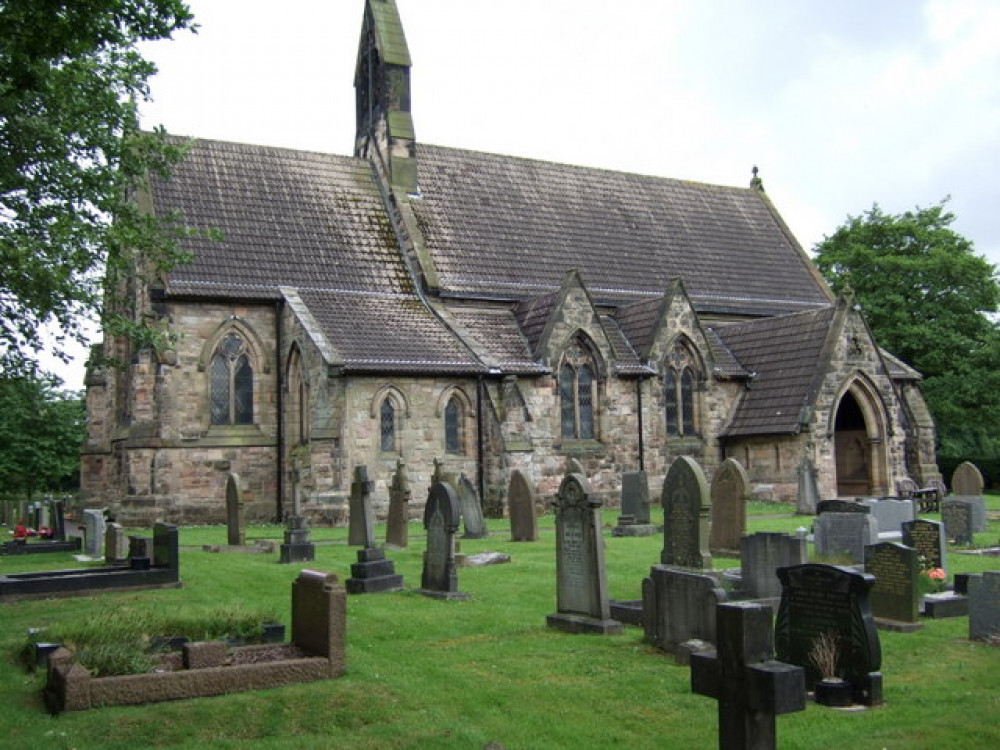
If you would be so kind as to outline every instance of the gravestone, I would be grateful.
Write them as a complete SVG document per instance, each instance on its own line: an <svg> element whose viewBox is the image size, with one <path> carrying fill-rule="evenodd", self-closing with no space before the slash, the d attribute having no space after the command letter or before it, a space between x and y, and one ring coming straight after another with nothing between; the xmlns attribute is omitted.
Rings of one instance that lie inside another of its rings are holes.
<svg viewBox="0 0 1000 750"><path fill-rule="evenodd" d="M279 563L286 564L293 562L303 562L315 560L315 546L310 540L307 519L301 515L301 492L299 472L295 469L292 473L292 488L293 508L291 516L288 517L284 534L284 543L280 546Z"/></svg>
<svg viewBox="0 0 1000 750"><path fill-rule="evenodd" d="M958 465L953 473L951 483L951 490L953 495L974 496L979 496L983 494L984 488L984 480L980 471L973 463L965 461Z"/></svg>
<svg viewBox="0 0 1000 750"><path fill-rule="evenodd" d="M746 531L746 508L749 497L749 480L745 469L737 460L728 457L716 470L711 483L711 523L709 548L713 555L738 556L741 546L741 540Z"/></svg>
<svg viewBox="0 0 1000 750"><path fill-rule="evenodd" d="M610 605L608 597L600 514L601 501L590 494L587 480L582 474L571 474L564 477L554 504L556 515L556 550L557 612L547 616L547 626L575 633L620 634L623 630L622 624L610 618Z"/></svg>
<svg viewBox="0 0 1000 750"><path fill-rule="evenodd" d="M818 638L827 633L835 638L839 653L837 675L850 683L854 701L865 705L881 705L882 699L881 648L868 597L875 580L873 576L844 567L811 563L779 569L777 573L783 588L775 626L775 646L778 659L805 668L807 689L811 689L824 675L819 674L809 657Z"/></svg>
<svg viewBox="0 0 1000 750"><path fill-rule="evenodd" d="M400 458L397 462L396 472L393 477L389 492L390 499L386 533L386 544L402 549L408 546L408 523L409 519L408 510L409 502L412 496L405 470L405 464Z"/></svg>
<svg viewBox="0 0 1000 750"><path fill-rule="evenodd" d="M959 501L965 503L969 506L969 513L971 529L972 533L981 533L987 531L987 521L985 500L982 495L963 495L951 494L946 501Z"/></svg>
<svg viewBox="0 0 1000 750"><path fill-rule="evenodd" d="M704 574L670 568L662 564L651 567L650 576L642 581L642 622L646 640L661 649L677 655L678 646L693 639L716 643L716 604L726 601L726 593L715 578Z"/></svg>
<svg viewBox="0 0 1000 750"><path fill-rule="evenodd" d="M819 556L847 556L851 562L860 564L864 562L865 547L878 542L878 523L868 512L823 512L814 520L814 551Z"/></svg>
<svg viewBox="0 0 1000 750"><path fill-rule="evenodd" d="M718 643L715 651L691 654L691 685L693 693L714 698L718 701L719 749L724 750L773 750L776 746L775 716L804 710L806 693L804 671L801 667L773 660L773 628L770 608L757 603L737 602L717 605Z"/></svg>
<svg viewBox="0 0 1000 750"><path fill-rule="evenodd" d="M374 491L374 482L369 480L367 466L360 465L355 467L349 502L349 523L348 544L353 546L374 547L374 517L371 496Z"/></svg>
<svg viewBox="0 0 1000 750"><path fill-rule="evenodd" d="M922 570L940 568L947 573L946 538L943 524L939 522L925 519L917 519L902 524L902 543L907 546L916 549L921 561Z"/></svg>
<svg viewBox="0 0 1000 750"><path fill-rule="evenodd" d="M66 505L63 500L53 501L51 512L52 521L53 539L59 541L66 541L65 511Z"/></svg>
<svg viewBox="0 0 1000 750"><path fill-rule="evenodd" d="M345 670L346 652L346 600L345 589L337 583L337 576L323 571L303 569L292 585L291 608L291 620L292 642L308 654L327 657L330 661L330 677L341 676Z"/></svg>
<svg viewBox="0 0 1000 750"><path fill-rule="evenodd" d="M116 565L124 563L128 560L130 547L128 538L122 526L117 523L109 523L106 528L105 541L105 561L110 565Z"/></svg>
<svg viewBox="0 0 1000 750"><path fill-rule="evenodd" d="M840 513L849 513L870 514L871 510L868 506L855 500L831 499L818 502L816 511L818 515L831 512Z"/></svg>
<svg viewBox="0 0 1000 750"><path fill-rule="evenodd" d="M870 606L877 625L884 629L906 632L922 628L923 624L918 621L919 606L921 598L917 580L920 574L919 553L916 549L891 542L884 542L866 547L865 571L876 578L869 594Z"/></svg>
<svg viewBox="0 0 1000 750"><path fill-rule="evenodd" d="M426 549L424 554L420 593L434 598L451 599L467 599L468 595L458 590L458 577L455 561L454 536L459 526L461 514L456 493L448 482L436 481L430 488L424 512L423 523L426 533Z"/></svg>
<svg viewBox="0 0 1000 750"><path fill-rule="evenodd" d="M617 520L617 524L612 530L612 536L651 536L658 532L657 527L651 523L651 518L648 479L646 471L628 471L622 474L621 507L621 512Z"/></svg>
<svg viewBox="0 0 1000 750"><path fill-rule="evenodd" d="M227 538L227 544L231 546L245 546L246 542L244 511L244 504L239 475L235 473L230 473L227 478L225 492L226 500Z"/></svg>
<svg viewBox="0 0 1000 750"><path fill-rule="evenodd" d="M945 531L946 538L957 544L971 544L973 540L974 529L973 514L973 503L969 499L952 496L940 503L941 516Z"/></svg>
<svg viewBox="0 0 1000 750"><path fill-rule="evenodd" d="M968 576L969 640L989 640L994 642L1000 638L1000 571L991 571Z"/></svg>
<svg viewBox="0 0 1000 750"><path fill-rule="evenodd" d="M578 474L582 476L586 477L586 472L582 463L577 458L569 457L567 461L566 475Z"/></svg>
<svg viewBox="0 0 1000 750"><path fill-rule="evenodd" d="M514 469L511 473L508 494L512 541L518 542L522 541L533 542L538 540L538 525L535 504L535 494L528 479L521 471Z"/></svg>
<svg viewBox="0 0 1000 750"><path fill-rule="evenodd" d="M476 539L488 537L488 531L484 521L482 509L477 491L470 480L463 473L459 480L457 489L460 509L464 523L465 532L462 538Z"/></svg>
<svg viewBox="0 0 1000 750"><path fill-rule="evenodd" d="M153 558L153 538L136 535L132 535L128 537L129 549L128 556L130 568L138 570L147 570L151 567Z"/></svg>
<svg viewBox="0 0 1000 750"><path fill-rule="evenodd" d="M661 555L661 564L683 567L711 569L712 565L711 556L708 551L710 515L710 502L709 489L703 472L698 464L690 457L680 456L673 462L665 478L661 499L664 511L664 545Z"/></svg>
<svg viewBox="0 0 1000 750"><path fill-rule="evenodd" d="M101 557L104 553L104 537L106 526L104 511L100 509L85 509L83 513L85 532L84 554L90 557Z"/></svg>
<svg viewBox="0 0 1000 750"><path fill-rule="evenodd" d="M869 508L871 514L877 521L880 534L892 533L901 534L903 523L915 520L917 516L917 510L913 499L885 498L862 498L861 503Z"/></svg>
<svg viewBox="0 0 1000 750"><path fill-rule="evenodd" d="M153 528L153 549L152 568L166 568L177 571L179 567L178 529L176 525L157 522Z"/></svg>
<svg viewBox="0 0 1000 750"><path fill-rule="evenodd" d="M797 504L797 513L804 515L812 515L816 513L819 500L818 477L818 472L810 457L805 455L797 468L798 481Z"/></svg>
<svg viewBox="0 0 1000 750"><path fill-rule="evenodd" d="M749 598L777 600L781 595L782 588L776 572L778 568L803 564L808 561L806 540L801 537L795 537L777 532L759 532L754 534L744 536L741 542L741 568L740 593Z"/></svg>

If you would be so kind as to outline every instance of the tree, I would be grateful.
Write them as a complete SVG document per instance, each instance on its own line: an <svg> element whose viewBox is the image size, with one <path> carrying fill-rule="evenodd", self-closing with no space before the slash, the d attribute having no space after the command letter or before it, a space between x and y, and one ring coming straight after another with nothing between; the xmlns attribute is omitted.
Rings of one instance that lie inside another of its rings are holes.
<svg viewBox="0 0 1000 750"><path fill-rule="evenodd" d="M80 450L85 433L85 410L81 395L57 390L58 381L52 378L40 379L19 377L0 379L0 443L6 447L0 453L0 496L30 499L39 493L68 491L79 487Z"/></svg>
<svg viewBox="0 0 1000 750"><path fill-rule="evenodd" d="M886 214L876 205L862 216L849 216L847 222L815 247L815 262L836 293L851 287L879 344L920 371L924 377L922 389L936 423L942 453L947 455L1000 456L1000 440L994 428L1000 419L1000 375L995 364L1000 360L1000 329L994 316L1000 306L1000 284L995 267L974 252L974 244L950 228L955 216L946 210L947 198L939 204L896 215Z"/></svg>
<svg viewBox="0 0 1000 750"><path fill-rule="evenodd" d="M104 273L108 276L107 290L118 290L137 256L147 259L150 274L167 270L184 257L177 251L174 232L165 228L177 217L150 217L138 210L134 196L149 173L165 176L184 150L165 138L165 132L143 133L138 130L138 101L148 99L148 79L156 70L137 50L138 42L168 38L176 31L191 27L193 17L182 0L4 0L0 5L0 374L6 376L35 372L40 328L50 324L61 330L55 346L57 355L68 337L84 342L83 324L100 312ZM131 326L124 298L121 304L107 306L105 325L124 332Z"/></svg>

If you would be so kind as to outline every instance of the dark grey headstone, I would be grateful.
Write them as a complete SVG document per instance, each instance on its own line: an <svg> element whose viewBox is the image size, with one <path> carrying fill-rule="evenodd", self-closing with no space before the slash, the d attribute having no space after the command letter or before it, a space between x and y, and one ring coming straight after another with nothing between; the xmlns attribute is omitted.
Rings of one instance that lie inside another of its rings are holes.
<svg viewBox="0 0 1000 750"><path fill-rule="evenodd" d="M408 508L412 493L409 486L405 470L405 463L399 459L389 492L390 499L386 533L386 544L401 548L406 548L408 544Z"/></svg>
<svg viewBox="0 0 1000 750"><path fill-rule="evenodd" d="M455 563L454 536L459 526L461 517L457 495L449 483L439 481L434 483L430 488L424 512L423 524L426 532L426 548L424 556L420 593L437 598L464 598L468 596L458 590L458 577Z"/></svg>
<svg viewBox="0 0 1000 750"><path fill-rule="evenodd" d="M981 473L978 468L970 462L966 461L958 465L953 473L951 483L951 490L954 495L977 496L982 495L984 490L984 481Z"/></svg>
<svg viewBox="0 0 1000 750"><path fill-rule="evenodd" d="M106 526L103 509L87 509L82 512L85 529L84 554L90 557L101 557L104 553L104 537Z"/></svg>
<svg viewBox="0 0 1000 750"><path fill-rule="evenodd" d="M712 563L709 551L710 499L708 484L699 465L691 457L681 456L674 461L665 477L661 499L664 511L664 545L661 555L661 563L674 566L696 568L712 568Z"/></svg>
<svg viewBox="0 0 1000 750"><path fill-rule="evenodd" d="M121 564L127 561L129 556L129 542L128 537L123 527L117 523L107 523L105 538L105 560L109 565L116 565Z"/></svg>
<svg viewBox="0 0 1000 750"><path fill-rule="evenodd" d="M630 471L622 473L622 491L621 510L622 516L626 516L632 519L632 524L650 524L651 512L648 479L646 471Z"/></svg>
<svg viewBox="0 0 1000 750"><path fill-rule="evenodd" d="M814 546L816 554L820 556L833 556L846 555L851 562L860 564L864 562L864 547L878 542L878 523L869 513L846 512L824 512L817 516L814 523Z"/></svg>
<svg viewBox="0 0 1000 750"><path fill-rule="evenodd" d="M604 562L604 544L601 532L600 508L601 501L590 494L586 478L579 474L570 474L563 479L554 505L556 514L556 550L557 612L547 617L547 626L571 632L587 632L605 634L617 634L622 632L622 624L611 619Z"/></svg>
<svg viewBox="0 0 1000 750"><path fill-rule="evenodd" d="M662 565L652 566L648 579L643 580L643 624L646 640L661 649L673 653L681 643L694 639L716 643L716 604L726 601L726 594L715 578L704 574L674 569Z"/></svg>
<svg viewBox="0 0 1000 750"><path fill-rule="evenodd" d="M479 496L472 482L463 474L459 481L457 490L459 503L465 530L463 538L477 539L488 537L488 531L485 524Z"/></svg>
<svg viewBox="0 0 1000 750"><path fill-rule="evenodd" d="M710 549L713 555L735 556L739 554L742 536L746 533L746 507L749 496L749 481L745 468L733 458L727 458L716 471L711 482L711 512Z"/></svg>
<svg viewBox="0 0 1000 750"><path fill-rule="evenodd" d="M178 529L176 525L160 523L155 523L153 529L153 551L152 566L158 568L166 568L175 571L179 570L179 562Z"/></svg>
<svg viewBox="0 0 1000 750"><path fill-rule="evenodd" d="M818 477L818 472L810 457L804 456L797 469L798 480L797 503L797 513L805 515L812 515L816 513L819 500Z"/></svg>
<svg viewBox="0 0 1000 750"><path fill-rule="evenodd" d="M803 564L808 561L806 539L777 532L759 532L751 535L744 536L741 543L741 571L740 590L743 595L750 598L769 599L778 599L781 595L781 584L776 572L778 568Z"/></svg>
<svg viewBox="0 0 1000 750"><path fill-rule="evenodd" d="M374 515L372 505L372 495L374 491L374 482L369 480L367 466L360 465L355 467L349 502L349 517L348 544L354 546L374 547Z"/></svg>
<svg viewBox="0 0 1000 750"><path fill-rule="evenodd" d="M869 604L869 592L875 581L873 576L838 566L813 564L779 569L778 573L783 589L775 627L775 643L778 660L805 667L807 686L811 688L822 677L810 660L810 653L821 635L830 634L836 638L839 652L837 675L851 683L855 701L867 705L882 704L881 645Z"/></svg>
<svg viewBox="0 0 1000 750"><path fill-rule="evenodd" d="M969 635L970 640L987 640L1000 638L1000 571L990 571L982 574L970 575L968 579Z"/></svg>
<svg viewBox="0 0 1000 750"><path fill-rule="evenodd" d="M940 509L946 537L958 544L969 544L973 543L974 526L973 513L974 515L973 503L966 499L952 496L940 502Z"/></svg>
<svg viewBox="0 0 1000 750"><path fill-rule="evenodd" d="M913 521L917 516L917 510L913 500L909 499L889 498L866 498L860 502L869 508L871 513L877 520L879 533L892 532L901 533L903 523Z"/></svg>
<svg viewBox="0 0 1000 750"><path fill-rule="evenodd" d="M817 508L817 514L832 513L859 513L868 514L871 512L868 506L860 502L853 500L831 499L818 502Z"/></svg>
<svg viewBox="0 0 1000 750"><path fill-rule="evenodd" d="M865 571L874 576L875 582L870 591L869 597L872 613L875 618L902 623L917 624L918 620L919 605L921 597L918 586L918 577L920 573L919 553L916 549L895 543L887 542L866 547Z"/></svg>
<svg viewBox="0 0 1000 750"><path fill-rule="evenodd" d="M964 502L968 504L970 508L971 528L973 533L981 533L987 531L987 521L985 500L982 495L963 495L953 494L948 497L948 500L955 500Z"/></svg>
<svg viewBox="0 0 1000 750"><path fill-rule="evenodd" d="M511 473L508 496L512 540L533 542L538 540L538 527L535 503L535 494L527 477L515 468Z"/></svg>
<svg viewBox="0 0 1000 750"><path fill-rule="evenodd" d="M279 549L279 563L286 564L296 562L307 562L315 559L315 546L310 540L307 518L300 516L293 516L288 517L284 534L284 540Z"/></svg>
<svg viewBox="0 0 1000 750"><path fill-rule="evenodd" d="M226 499L226 509L228 540L228 544L232 546L242 546L246 545L245 535L244 506L239 474L230 473L227 478L225 491Z"/></svg>
<svg viewBox="0 0 1000 750"><path fill-rule="evenodd" d="M914 548L922 559L922 565L923 569L941 568L947 572L946 540L944 526L940 522L924 519L918 519L902 524L902 544Z"/></svg>

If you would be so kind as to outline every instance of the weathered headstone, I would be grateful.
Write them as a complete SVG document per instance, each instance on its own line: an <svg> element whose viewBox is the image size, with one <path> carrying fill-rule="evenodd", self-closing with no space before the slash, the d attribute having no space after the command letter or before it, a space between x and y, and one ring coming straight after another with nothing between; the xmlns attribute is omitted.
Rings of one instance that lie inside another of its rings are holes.
<svg viewBox="0 0 1000 750"><path fill-rule="evenodd" d="M921 628L923 624L918 621L919 606L921 597L917 580L920 574L919 553L916 549L891 542L884 542L866 547L865 571L875 577L875 582L870 591L869 597L872 613L877 625L886 629L900 631L909 631Z"/></svg>
<svg viewBox="0 0 1000 750"><path fill-rule="evenodd" d="M973 540L974 528L973 515L974 511L973 504L969 499L953 496L941 502L940 509L946 537L958 544L971 544Z"/></svg>
<svg viewBox="0 0 1000 750"><path fill-rule="evenodd" d="M459 480L457 489L460 509L464 523L465 532L463 538L477 539L488 537L488 531L484 521L482 509L477 491L471 481L463 473Z"/></svg>
<svg viewBox="0 0 1000 750"><path fill-rule="evenodd" d="M804 671L801 667L773 660L772 618L770 607L750 602L738 602L717 605L718 643L715 652L694 653L691 657L691 692L718 700L719 750L773 750L776 746L775 716L804 710L806 693Z"/></svg>
<svg viewBox="0 0 1000 750"><path fill-rule="evenodd" d="M940 568L947 573L946 538L943 524L939 522L925 519L918 519L902 524L902 543L917 550L922 570Z"/></svg>
<svg viewBox="0 0 1000 750"><path fill-rule="evenodd" d="M643 598L642 611L644 633L646 640L659 648L676 655L678 646L692 639L716 643L716 604L726 601L726 593L715 578L704 574L670 568L661 564L651 567L650 576L643 580L642 588Z"/></svg>
<svg viewBox="0 0 1000 750"><path fill-rule="evenodd" d="M176 525L157 522L153 528L153 549L152 568L167 568L175 571L179 570L179 562L178 529Z"/></svg>
<svg viewBox="0 0 1000 750"><path fill-rule="evenodd" d="M151 537L146 537L138 535L132 535L128 537L129 545L128 557L130 566L134 569L141 570L147 570L151 567L153 558L153 541Z"/></svg>
<svg viewBox="0 0 1000 750"><path fill-rule="evenodd" d="M240 476L235 473L230 473L227 478L225 492L226 498L227 544L233 546L244 546L246 542L243 495L240 485Z"/></svg>
<svg viewBox="0 0 1000 750"><path fill-rule="evenodd" d="M508 496L512 541L524 541L533 542L538 540L538 525L535 504L535 494L528 479L521 471L514 468L511 472Z"/></svg>
<svg viewBox="0 0 1000 750"><path fill-rule="evenodd" d="M871 510L867 505L855 500L831 499L822 501L817 504L816 513L819 515L832 512L839 513L853 513L870 514Z"/></svg>
<svg viewBox="0 0 1000 750"><path fill-rule="evenodd" d="M293 507L292 514L287 518L283 544L280 546L279 563L286 564L293 562L307 562L315 559L315 546L310 540L307 519L302 515L301 489L299 473L296 469L292 474L292 489Z"/></svg>
<svg viewBox="0 0 1000 750"><path fill-rule="evenodd" d="M63 500L53 501L51 510L53 539L55 540L62 541L66 539L65 510L66 506Z"/></svg>
<svg viewBox="0 0 1000 750"><path fill-rule="evenodd" d="M564 477L554 504L556 515L556 548L557 612L546 617L548 626L569 632L580 633L620 634L623 629L622 623L610 618L610 608L604 563L604 545L601 533L600 507L601 501L590 494L586 478L579 474L571 474Z"/></svg>
<svg viewBox="0 0 1000 750"><path fill-rule="evenodd" d="M622 473L621 512L618 517L616 526L612 530L612 535L617 537L628 536L652 536L658 532L658 528L650 522L650 508L648 478L645 471L631 471Z"/></svg>
<svg viewBox="0 0 1000 750"><path fill-rule="evenodd" d="M782 588L776 572L778 568L803 564L808 561L806 540L801 537L796 537L777 532L760 532L742 537L741 541L741 568L740 591L743 596L760 599L779 599Z"/></svg>
<svg viewBox="0 0 1000 750"><path fill-rule="evenodd" d="M969 635L970 640L993 640L1000 639L1000 571L990 571L982 574L970 575L968 579Z"/></svg>
<svg viewBox="0 0 1000 750"><path fill-rule="evenodd" d="M104 552L104 537L106 526L104 511L100 509L85 509L83 513L85 531L84 554L90 557L101 557Z"/></svg>
<svg viewBox="0 0 1000 750"><path fill-rule="evenodd" d="M775 644L778 660L805 667L807 688L811 688L819 679L830 676L820 674L809 658L820 636L827 634L835 639L838 657L836 675L851 683L854 701L867 705L881 705L882 699L881 648L868 597L875 580L873 576L838 566L818 564L807 564L779 569L778 573L783 589L775 626Z"/></svg>
<svg viewBox="0 0 1000 750"><path fill-rule="evenodd" d="M681 456L673 462L665 478L661 499L664 511L664 545L661 555L661 563L672 566L708 569L712 567L711 556L708 552L710 516L710 497L707 482L700 466L691 457Z"/></svg>
<svg viewBox="0 0 1000 750"><path fill-rule="evenodd" d="M408 482L405 469L405 464L401 459L397 461L397 466L389 492L390 499L386 533L386 544L402 549L408 546L408 507L412 494Z"/></svg>
<svg viewBox="0 0 1000 750"><path fill-rule="evenodd" d="M420 593L431 597L448 599L467 598L468 595L458 590L458 577L455 561L454 536L460 524L460 510L456 494L450 483L438 481L431 485L424 511L423 523L426 533L426 549L424 554Z"/></svg>
<svg viewBox="0 0 1000 750"><path fill-rule="evenodd" d="M578 474L585 477L587 476L583 464L577 459L573 457L568 457L567 462L566 475Z"/></svg>
<svg viewBox="0 0 1000 750"><path fill-rule="evenodd" d="M749 480L745 469L737 460L728 457L716 470L711 483L711 510L710 549L713 555L735 556L739 554L742 536L746 533L746 508L749 497Z"/></svg>
<svg viewBox="0 0 1000 750"><path fill-rule="evenodd" d="M824 512L817 516L814 523L814 548L817 555L831 557L846 555L851 562L861 564L864 560L864 547L878 542L878 523L868 512Z"/></svg>
<svg viewBox="0 0 1000 750"><path fill-rule="evenodd" d="M861 503L870 509L870 514L875 517L878 524L878 529L880 534L892 533L901 534L903 523L911 521L917 518L917 509L912 499L887 498L862 498Z"/></svg>
<svg viewBox="0 0 1000 750"><path fill-rule="evenodd" d="M117 523L109 523L106 528L105 541L105 561L110 565L115 565L124 563L129 558L129 541L123 527Z"/></svg>
<svg viewBox="0 0 1000 750"><path fill-rule="evenodd" d="M330 661L330 677L340 676L345 671L346 639L346 597L344 588L338 584L336 575L320 571L304 569L292 585L291 619L292 642L309 654L327 657Z"/></svg>
<svg viewBox="0 0 1000 750"><path fill-rule="evenodd" d="M984 488L984 479L979 469L973 463L966 461L958 465L953 473L951 483L951 490L953 495L974 496L979 496L983 494Z"/></svg>
<svg viewBox="0 0 1000 750"><path fill-rule="evenodd" d="M374 490L374 482L369 480L367 466L360 465L355 467L353 480L351 486L349 505L349 519L348 544L353 546L374 547L374 516L371 497Z"/></svg>
<svg viewBox="0 0 1000 750"><path fill-rule="evenodd" d="M819 500L819 495L817 470L809 456L805 454L797 470L798 477L797 512L803 515L811 515L816 513Z"/></svg>

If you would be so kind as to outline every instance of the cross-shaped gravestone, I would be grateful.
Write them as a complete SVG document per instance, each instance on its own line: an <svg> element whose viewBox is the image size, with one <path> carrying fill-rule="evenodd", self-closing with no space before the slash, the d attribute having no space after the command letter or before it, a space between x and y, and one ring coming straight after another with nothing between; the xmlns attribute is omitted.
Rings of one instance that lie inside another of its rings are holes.
<svg viewBox="0 0 1000 750"><path fill-rule="evenodd" d="M691 654L691 685L694 693L714 698L718 700L719 750L763 750L776 748L776 730L775 719L777 715L805 710L805 677L803 668L773 660L773 631L771 610L767 606L750 602L721 603L717 607L717 651Z"/></svg>

